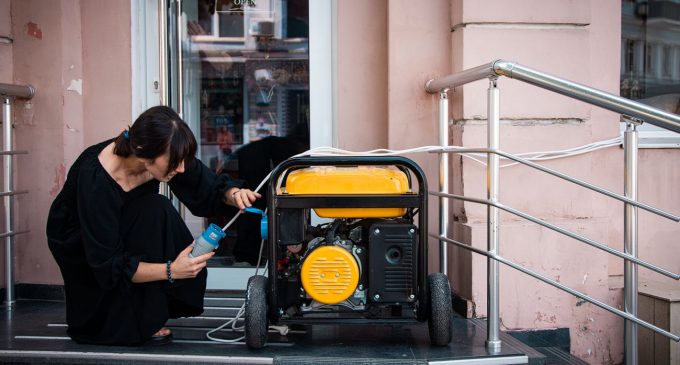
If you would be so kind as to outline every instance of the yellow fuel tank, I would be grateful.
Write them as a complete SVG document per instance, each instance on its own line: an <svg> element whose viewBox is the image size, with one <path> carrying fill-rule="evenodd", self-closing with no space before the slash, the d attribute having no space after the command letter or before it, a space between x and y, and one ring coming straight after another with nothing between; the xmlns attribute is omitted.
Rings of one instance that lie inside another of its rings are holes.
<svg viewBox="0 0 680 365"><path fill-rule="evenodd" d="M353 167L321 166L307 168L293 171L288 175L285 186L285 192L292 195L354 195L383 194L388 195L409 193L409 182L405 173L397 168L388 166L359 166ZM315 212L321 217L328 218L392 218L404 216L406 208L314 208Z"/></svg>
<svg viewBox="0 0 680 365"><path fill-rule="evenodd" d="M359 281L360 273L358 263L352 254L347 250L343 248L335 246L323 246L315 249L306 257L302 265L301 275L302 285L306 292L314 299L319 302L326 304L336 304L341 302L350 297L355 291Z"/></svg>

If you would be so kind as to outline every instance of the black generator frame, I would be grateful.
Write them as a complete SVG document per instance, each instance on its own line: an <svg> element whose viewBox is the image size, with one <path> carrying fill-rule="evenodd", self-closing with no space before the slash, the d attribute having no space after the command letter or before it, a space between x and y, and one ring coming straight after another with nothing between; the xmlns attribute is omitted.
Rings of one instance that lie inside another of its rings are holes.
<svg viewBox="0 0 680 365"><path fill-rule="evenodd" d="M279 245L277 231L279 209L345 208L418 208L418 238L416 251L417 301L416 319L421 322L427 320L429 315L428 272L428 249L427 205L428 195L426 176L420 167L410 159L399 156L346 156L318 157L307 156L288 159L274 169L269 180L268 227L269 259L268 263L269 291L267 295L268 319L272 324L289 323L309 324L336 323L370 324L375 323L395 324L416 322L411 318L378 319L358 318L344 318L340 316L333 318L282 318L282 309L278 295L276 261L284 245ZM408 170L407 176L412 189L410 172L418 180L418 193L410 192L406 194L336 195L297 195L277 194L277 187L282 176L293 170L314 166L394 166Z"/></svg>

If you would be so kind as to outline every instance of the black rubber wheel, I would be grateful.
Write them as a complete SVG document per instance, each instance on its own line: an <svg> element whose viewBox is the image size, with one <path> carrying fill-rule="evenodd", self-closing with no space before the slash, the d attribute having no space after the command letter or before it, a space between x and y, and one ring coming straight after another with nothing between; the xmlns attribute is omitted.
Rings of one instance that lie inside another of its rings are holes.
<svg viewBox="0 0 680 365"><path fill-rule="evenodd" d="M260 275L249 277L247 288L245 303L245 338L247 346L252 349L260 349L266 344L267 340L268 326L267 311L267 297L268 279Z"/></svg>
<svg viewBox="0 0 680 365"><path fill-rule="evenodd" d="M433 273L428 276L429 302L429 308L428 325L431 344L437 346L445 346L449 344L452 336L451 332L452 303L450 286L447 276L441 273Z"/></svg>

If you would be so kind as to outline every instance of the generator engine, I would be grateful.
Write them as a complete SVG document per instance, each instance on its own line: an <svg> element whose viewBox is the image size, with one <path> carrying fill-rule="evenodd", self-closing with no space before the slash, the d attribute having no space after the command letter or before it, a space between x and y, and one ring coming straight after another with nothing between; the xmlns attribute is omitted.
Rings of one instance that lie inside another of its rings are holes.
<svg viewBox="0 0 680 365"><path fill-rule="evenodd" d="M399 306L413 302L415 298L416 284L415 249L418 236L416 226L404 219L372 219L355 220L337 219L331 223L317 227L309 227L309 234L317 234L301 246L288 246L284 257L277 262L279 278L286 281L287 304L294 307L302 314L318 311L348 310L355 311L364 311L371 309L369 316L374 317L382 315L380 308L387 304ZM292 315L297 310L290 310Z"/></svg>

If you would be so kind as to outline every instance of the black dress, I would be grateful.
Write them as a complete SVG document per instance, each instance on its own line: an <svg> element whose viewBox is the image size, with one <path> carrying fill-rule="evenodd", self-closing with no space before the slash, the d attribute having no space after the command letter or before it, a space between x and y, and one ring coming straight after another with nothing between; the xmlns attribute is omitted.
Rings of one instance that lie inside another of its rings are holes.
<svg viewBox="0 0 680 365"><path fill-rule="evenodd" d="M192 316L202 313L207 271L203 270L195 279L176 280L174 284L164 281L141 283L130 282L140 262L161 263L172 260L194 239L183 221L168 199L158 193L159 181L152 180L126 192L116 183L99 162L98 154L113 141L109 140L90 147L81 154L70 169L64 187L51 206L47 223L48 245L62 273L65 288L68 334L73 340L83 343L120 345L135 345L143 343L164 325L168 318ZM194 215L205 217L220 214L234 214L237 210L224 204L221 199L226 190L240 184L224 175L217 176L198 160L185 164L185 172L175 176L169 184L172 191Z"/></svg>

